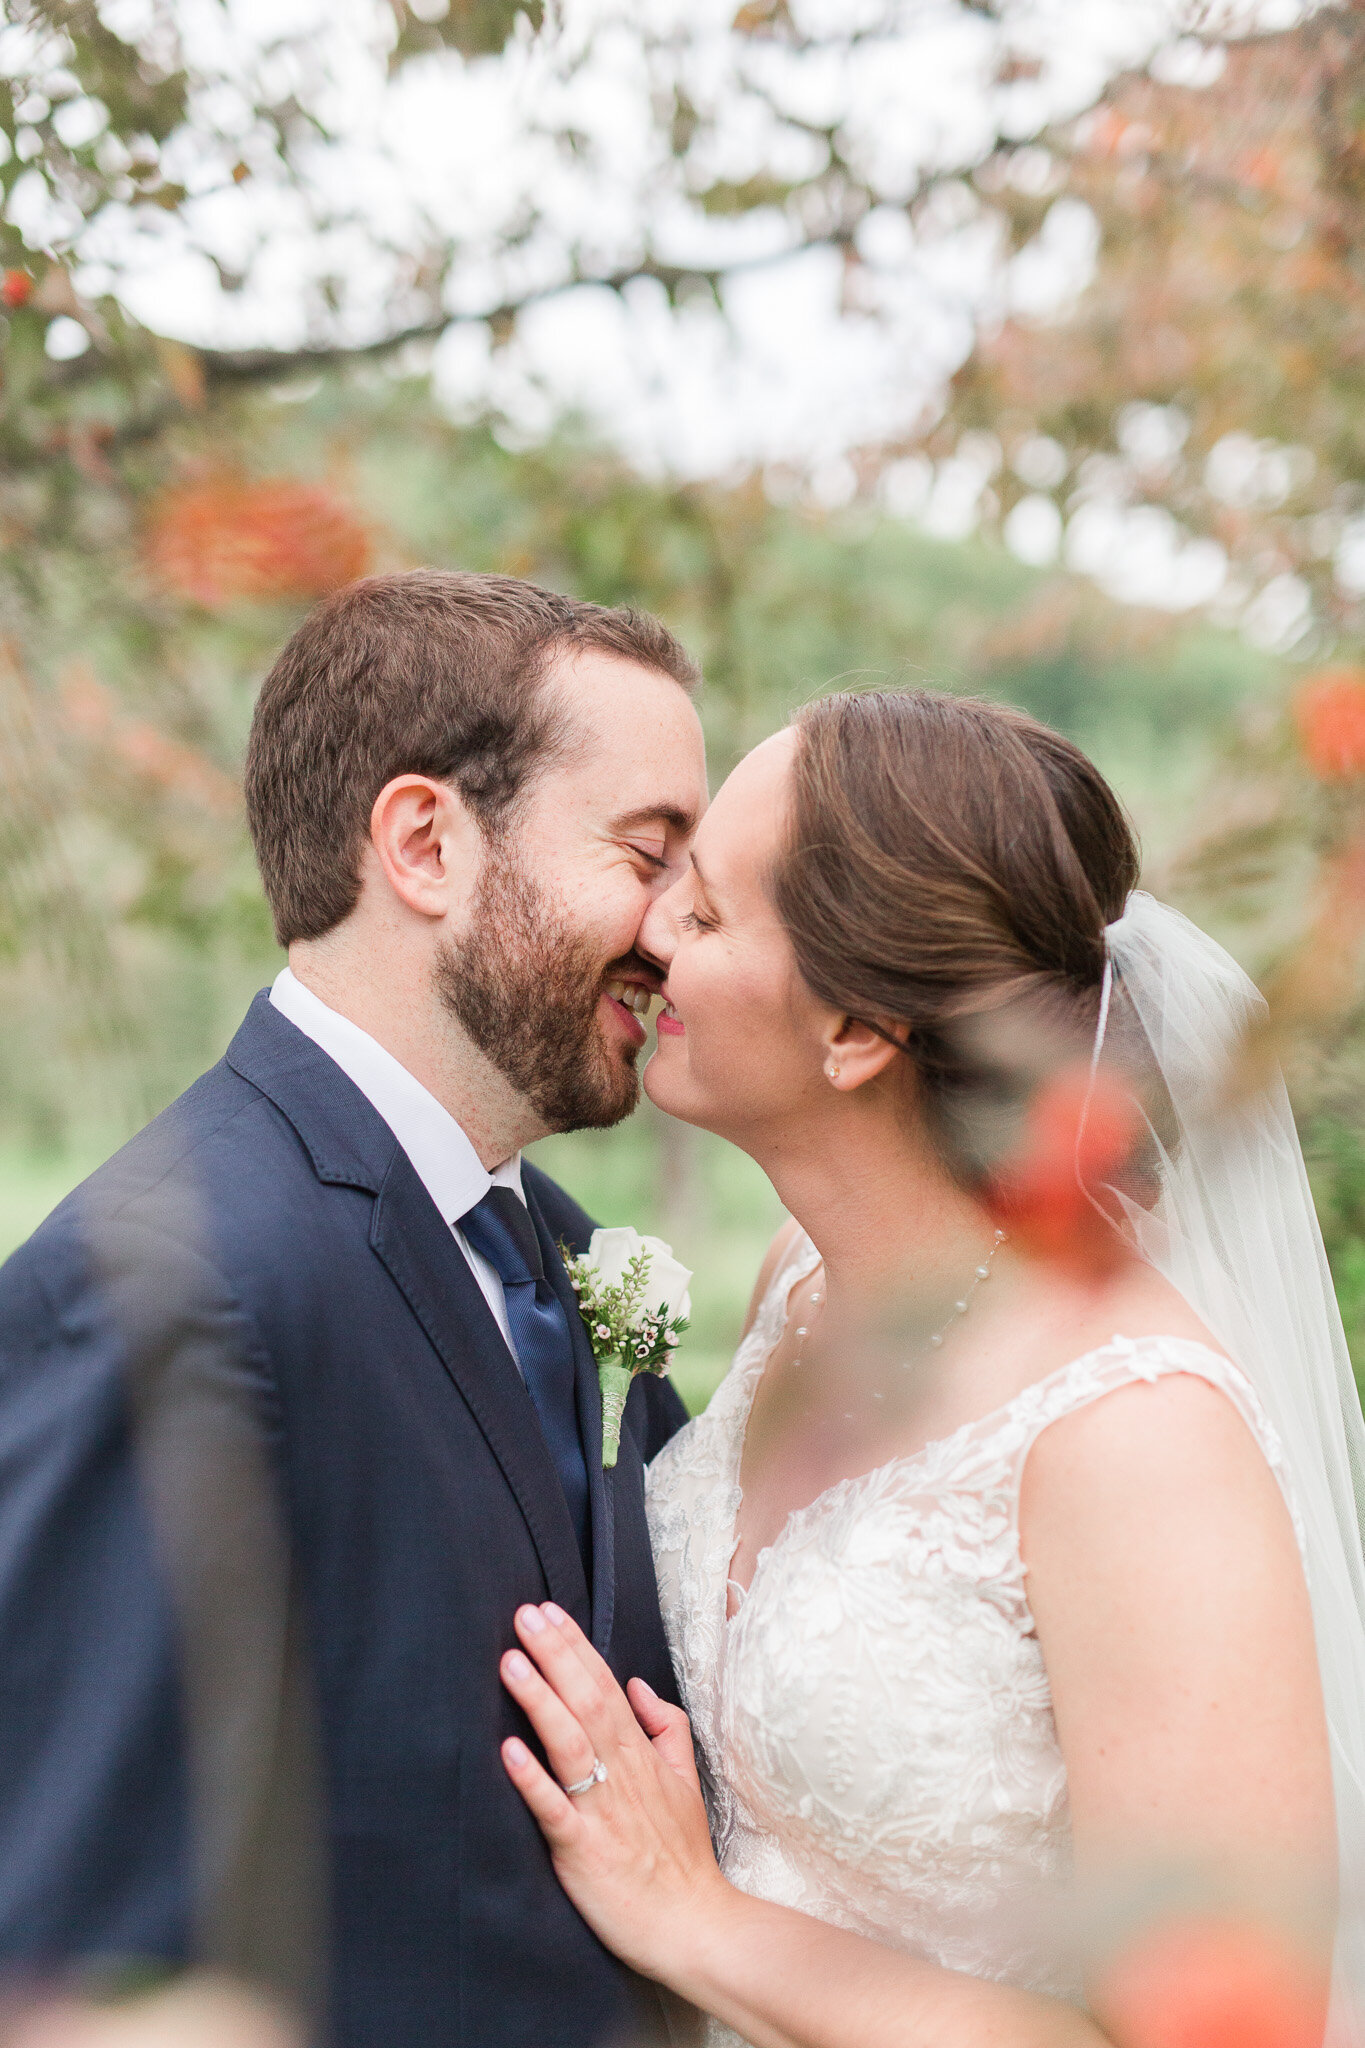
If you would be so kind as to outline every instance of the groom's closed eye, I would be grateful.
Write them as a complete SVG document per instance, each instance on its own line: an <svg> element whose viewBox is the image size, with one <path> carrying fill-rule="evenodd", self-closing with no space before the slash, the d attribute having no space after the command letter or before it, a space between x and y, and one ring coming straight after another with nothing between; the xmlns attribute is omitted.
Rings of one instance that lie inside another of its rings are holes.
<svg viewBox="0 0 1365 2048"><path fill-rule="evenodd" d="M666 839L660 838L647 840L629 839L620 841L626 850L645 860L653 869L660 871L666 868L668 864L666 856Z"/></svg>
<svg viewBox="0 0 1365 2048"><path fill-rule="evenodd" d="M694 811L667 802L638 808L611 819L606 830L617 843L644 860L657 871L669 867L675 858L681 858L697 822Z"/></svg>

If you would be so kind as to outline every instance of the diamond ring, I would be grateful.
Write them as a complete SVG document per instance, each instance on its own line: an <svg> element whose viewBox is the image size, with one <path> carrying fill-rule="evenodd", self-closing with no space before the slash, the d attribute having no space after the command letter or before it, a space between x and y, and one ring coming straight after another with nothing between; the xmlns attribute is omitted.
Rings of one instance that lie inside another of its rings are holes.
<svg viewBox="0 0 1365 2048"><path fill-rule="evenodd" d="M607 1769L600 1759L594 1757L593 1767L590 1773L580 1781L562 1788L570 1798L579 1796L598 1784L605 1783L608 1777Z"/></svg>

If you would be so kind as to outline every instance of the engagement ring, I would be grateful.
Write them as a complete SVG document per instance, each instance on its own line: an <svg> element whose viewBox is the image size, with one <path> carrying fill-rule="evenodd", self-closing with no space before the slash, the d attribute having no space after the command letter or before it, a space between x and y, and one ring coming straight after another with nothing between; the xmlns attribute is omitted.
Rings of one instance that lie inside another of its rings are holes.
<svg viewBox="0 0 1365 2048"><path fill-rule="evenodd" d="M593 1768L589 1775L577 1782L563 1788L568 1796L577 1797L598 1784L605 1783L608 1777L607 1769L600 1759L594 1758Z"/></svg>

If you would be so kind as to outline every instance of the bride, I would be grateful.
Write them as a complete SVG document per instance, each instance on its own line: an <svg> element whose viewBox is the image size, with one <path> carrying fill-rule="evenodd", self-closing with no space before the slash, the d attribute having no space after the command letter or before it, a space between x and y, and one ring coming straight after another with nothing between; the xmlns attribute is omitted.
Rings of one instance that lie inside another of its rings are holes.
<svg viewBox="0 0 1365 2048"><path fill-rule="evenodd" d="M691 870L649 913L640 941L668 971L648 1094L666 1112L723 1134L763 1165L792 1218L769 1251L735 1363L705 1413L668 1444L648 1473L650 1530L685 1717L633 1679L626 1694L559 1608L522 1608L501 1675L541 1740L550 1772L516 1739L502 1753L573 1901L609 1948L708 2016L707 2041L773 2048L1077 2048L1131 2037L1112 1957L1119 1931L1198 1908L1255 1928L1260 1952L1295 1955L1302 2041L1352 2039L1344 1940L1330 1987L1337 1871L1354 1872L1365 1812L1365 1607L1351 1477L1362 1426L1283 1089L1239 1086L1239 1053L1260 1001L1230 960L1184 920L1135 890L1138 854L1116 798L1078 749L1014 711L921 690L825 698L740 763L699 828ZM1078 1074L1085 1094L1059 1182L1002 1177L1046 1095ZM1142 1141L1103 1178L1081 1164L1086 1121L1113 1123L1140 1102Z"/></svg>

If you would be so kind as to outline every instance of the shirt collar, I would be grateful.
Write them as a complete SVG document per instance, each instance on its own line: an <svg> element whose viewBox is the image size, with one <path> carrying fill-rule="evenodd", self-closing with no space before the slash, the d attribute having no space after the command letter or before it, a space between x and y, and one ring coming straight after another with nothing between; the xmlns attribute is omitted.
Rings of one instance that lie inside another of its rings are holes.
<svg viewBox="0 0 1365 2048"><path fill-rule="evenodd" d="M273 981L270 1003L332 1059L365 1096L392 1131L447 1224L454 1224L495 1185L507 1186L524 1202L520 1152L489 1172L482 1165L466 1133L437 1099L369 1033L327 1005L285 967Z"/></svg>

